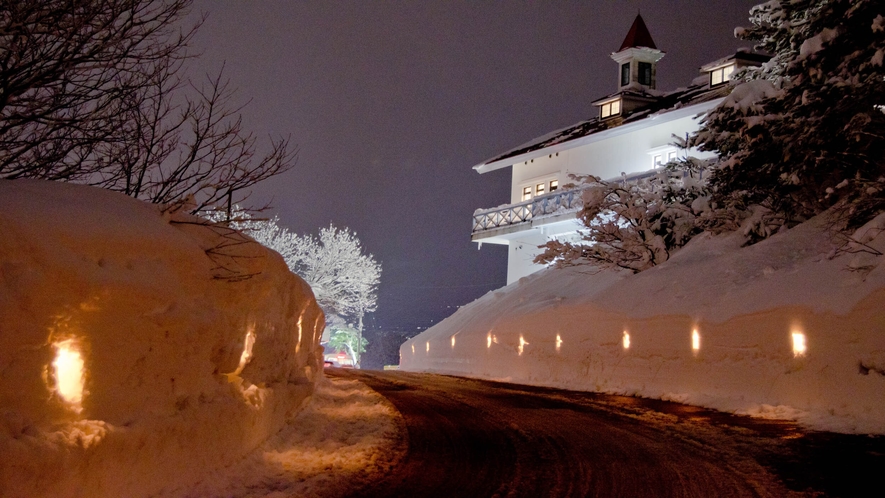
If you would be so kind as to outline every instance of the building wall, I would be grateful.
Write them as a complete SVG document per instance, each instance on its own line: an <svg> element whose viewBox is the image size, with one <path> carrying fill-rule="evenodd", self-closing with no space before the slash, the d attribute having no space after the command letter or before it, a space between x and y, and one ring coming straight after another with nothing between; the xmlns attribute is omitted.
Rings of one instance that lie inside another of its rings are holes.
<svg viewBox="0 0 885 498"><path fill-rule="evenodd" d="M571 182L569 174L584 175L591 174L604 179L618 178L623 173L629 174L652 170L654 155L674 150L682 157L685 153L670 145L675 141L674 136L683 137L698 129L698 120L693 116L687 116L560 152L542 155L534 159L512 165L512 179L511 202L516 203L523 201L523 188L527 186L534 188L541 182L548 186L545 193L549 192L549 181L557 180L560 187ZM542 265L533 264L533 259L542 252L538 247L554 236L561 236L575 233L576 223L545 227L543 231L537 228L527 230L509 241L508 264L508 284L542 269ZM714 155L693 150L688 153L695 157L705 158Z"/></svg>
<svg viewBox="0 0 885 498"><path fill-rule="evenodd" d="M663 148L676 149L670 146L674 141L673 135L681 137L698 129L698 121L693 115L641 129L560 152L543 155L534 159L513 164L512 171L511 203L522 202L523 187L536 185L540 181L552 179L558 180L560 186L570 182L568 174L592 174L604 179L618 178L623 172L628 174L650 170L654 164L652 152ZM690 154L696 157L708 157L713 154L693 150Z"/></svg>

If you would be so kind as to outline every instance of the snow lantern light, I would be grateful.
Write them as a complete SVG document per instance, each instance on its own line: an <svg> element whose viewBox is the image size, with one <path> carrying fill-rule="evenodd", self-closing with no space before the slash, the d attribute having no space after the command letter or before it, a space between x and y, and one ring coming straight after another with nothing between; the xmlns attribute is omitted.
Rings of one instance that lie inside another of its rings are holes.
<svg viewBox="0 0 885 498"><path fill-rule="evenodd" d="M244 348L241 355L237 369L230 375L233 376L239 376L242 372L247 364L249 363L253 356L252 350L256 339L256 336L254 332L254 325L247 330L247 332L244 341Z"/></svg>
<svg viewBox="0 0 885 498"><path fill-rule="evenodd" d="M556 337L556 351L559 352L561 347L562 341L560 334L557 334Z"/></svg>
<svg viewBox="0 0 885 498"><path fill-rule="evenodd" d="M799 331L794 331L791 333L792 339L792 348L794 357L804 356L806 352L806 339L805 334Z"/></svg>
<svg viewBox="0 0 885 498"><path fill-rule="evenodd" d="M456 342L456 337L454 334L451 338L451 345L452 349L454 349Z"/></svg>
<svg viewBox="0 0 885 498"><path fill-rule="evenodd" d="M430 345L428 340L426 343L426 352L429 353Z"/></svg>
<svg viewBox="0 0 885 498"><path fill-rule="evenodd" d="M623 332L623 336L622 340L623 348L624 349L626 350L630 348L630 336L628 332L629 331L624 330Z"/></svg>
<svg viewBox="0 0 885 498"><path fill-rule="evenodd" d="M692 349L695 355L699 352L700 346L700 335L697 329L692 330Z"/></svg>
<svg viewBox="0 0 885 498"><path fill-rule="evenodd" d="M415 345L413 344L412 343L411 348L412 354L416 353L415 352Z"/></svg>
<svg viewBox="0 0 885 498"><path fill-rule="evenodd" d="M522 355L524 350L524 346L530 343L526 342L522 334L520 334L519 340L518 355Z"/></svg>
<svg viewBox="0 0 885 498"><path fill-rule="evenodd" d="M490 331L487 335L487 348L488 350L491 346L492 342L492 335Z"/></svg>
<svg viewBox="0 0 885 498"><path fill-rule="evenodd" d="M85 364L81 353L76 343L72 338L52 344L56 350L55 358L52 364L54 369L55 385L56 392L62 400L70 405L75 411L79 412L83 409L81 405L84 391L84 368Z"/></svg>

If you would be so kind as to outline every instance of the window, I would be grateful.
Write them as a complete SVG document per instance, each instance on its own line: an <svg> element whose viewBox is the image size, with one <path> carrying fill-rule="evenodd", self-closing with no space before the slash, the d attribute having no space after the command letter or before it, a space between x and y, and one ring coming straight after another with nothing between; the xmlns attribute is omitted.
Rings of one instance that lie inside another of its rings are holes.
<svg viewBox="0 0 885 498"><path fill-rule="evenodd" d="M605 118L616 115L620 113L620 99L615 101L606 103L600 106L600 118Z"/></svg>
<svg viewBox="0 0 885 498"><path fill-rule="evenodd" d="M549 183L550 188L549 189L549 190L551 193L557 190L558 190L558 180L551 180Z"/></svg>
<svg viewBox="0 0 885 498"><path fill-rule="evenodd" d="M710 76L710 85L713 86L728 82L735 69L735 65L731 64L711 71Z"/></svg>
<svg viewBox="0 0 885 498"><path fill-rule="evenodd" d="M545 183L540 183L536 185L535 190L535 196L539 196L544 194L545 192Z"/></svg>
<svg viewBox="0 0 885 498"><path fill-rule="evenodd" d="M649 86L652 84L652 64L645 62L638 62L639 74L639 84Z"/></svg>
<svg viewBox="0 0 885 498"><path fill-rule="evenodd" d="M627 86L630 82L630 63L628 62L621 65L621 86Z"/></svg>
<svg viewBox="0 0 885 498"><path fill-rule="evenodd" d="M522 195L522 201L530 200L532 197L532 188L529 186L523 188Z"/></svg>
<svg viewBox="0 0 885 498"><path fill-rule="evenodd" d="M655 168L659 167L663 165L663 155L661 154L657 154L653 156L653 167Z"/></svg>

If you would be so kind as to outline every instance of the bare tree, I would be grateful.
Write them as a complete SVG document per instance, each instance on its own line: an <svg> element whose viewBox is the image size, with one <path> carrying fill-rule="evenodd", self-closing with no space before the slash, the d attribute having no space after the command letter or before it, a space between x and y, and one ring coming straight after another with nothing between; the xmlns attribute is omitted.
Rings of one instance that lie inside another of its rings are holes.
<svg viewBox="0 0 885 498"><path fill-rule="evenodd" d="M94 184L157 203L177 204L192 200L192 209L244 200L251 185L292 168L297 154L286 139L273 140L266 154L258 154L255 137L243 130L239 107L233 104L233 92L220 74L197 87L184 78L183 64L191 57L186 49L200 23L184 29L180 27L192 0L48 0L33 2L0 0L0 178L38 178Z"/></svg>

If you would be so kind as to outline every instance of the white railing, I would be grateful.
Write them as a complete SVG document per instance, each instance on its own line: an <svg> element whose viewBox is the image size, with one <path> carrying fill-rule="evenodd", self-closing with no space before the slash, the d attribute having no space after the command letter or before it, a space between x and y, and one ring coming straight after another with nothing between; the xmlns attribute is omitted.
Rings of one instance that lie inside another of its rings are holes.
<svg viewBox="0 0 885 498"><path fill-rule="evenodd" d="M582 192L583 188L581 186L572 189L562 190L517 203L510 204L488 209L479 209L474 212L472 234L488 230L509 226L528 224L533 220L547 215L570 213L579 211L582 206ZM636 182L647 179L659 174L661 170L653 169L616 178L607 181L611 183L618 182Z"/></svg>
<svg viewBox="0 0 885 498"><path fill-rule="evenodd" d="M546 215L561 214L578 211L582 205L581 189L563 190L537 197L530 200L489 209L481 209L474 212L472 233L476 233L497 228L530 223L532 219L540 218Z"/></svg>

